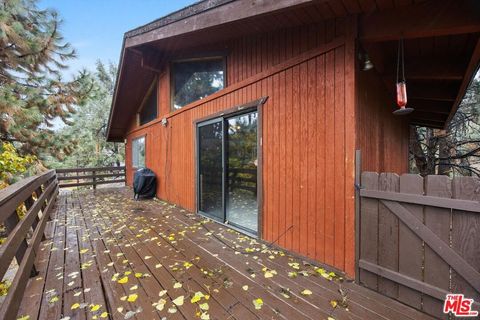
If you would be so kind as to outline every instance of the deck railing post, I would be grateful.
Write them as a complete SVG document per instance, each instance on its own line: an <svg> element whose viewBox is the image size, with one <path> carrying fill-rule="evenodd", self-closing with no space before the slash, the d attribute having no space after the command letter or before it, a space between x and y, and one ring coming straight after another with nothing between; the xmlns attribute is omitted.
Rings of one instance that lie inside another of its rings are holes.
<svg viewBox="0 0 480 320"><path fill-rule="evenodd" d="M36 189L35 193L38 200L43 193L43 191L42 186L40 186ZM47 201L44 201L41 208L42 216L42 218L45 213L45 209L47 206ZM35 229L40 220L40 217L37 215L33 224L35 226L34 229ZM42 235L42 237L41 241L42 241L46 240L46 236L45 231ZM47 181L46 185L47 185L54 179L51 179ZM48 218L49 221L50 219L50 217L46 217Z"/></svg>
<svg viewBox="0 0 480 320"><path fill-rule="evenodd" d="M96 172L94 169L92 173L93 177L93 189L96 190Z"/></svg>

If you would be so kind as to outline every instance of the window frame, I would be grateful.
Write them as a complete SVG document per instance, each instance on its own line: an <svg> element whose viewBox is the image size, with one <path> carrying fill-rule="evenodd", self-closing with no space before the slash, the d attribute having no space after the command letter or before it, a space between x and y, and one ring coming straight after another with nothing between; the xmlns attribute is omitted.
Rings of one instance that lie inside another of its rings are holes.
<svg viewBox="0 0 480 320"><path fill-rule="evenodd" d="M228 87L227 66L227 54L213 54L211 55L207 55L196 57L184 58L171 60L169 64L169 74L170 80L169 78L170 88L170 109L169 107L170 112L174 112L180 110L189 104L187 104L178 109L174 109L175 85L175 80L174 76L175 68L175 64L186 62L206 61L211 60L221 60L222 62L224 82L223 84L223 88L217 91L218 92ZM189 103L190 104L195 102L199 100L195 100Z"/></svg>
<svg viewBox="0 0 480 320"><path fill-rule="evenodd" d="M147 151L146 153L147 147L147 138L146 140L147 135L145 134L143 135L137 136L131 140L131 156L132 168L135 169L146 168L146 163ZM144 147L144 160L143 167L136 166L134 162L134 145L135 141L137 141L141 139L145 140L144 141L143 143Z"/></svg>
<svg viewBox="0 0 480 320"><path fill-rule="evenodd" d="M144 97L136 114L137 126L143 126L148 124L149 123L158 119L159 113L159 97L158 78L156 75L146 94ZM145 106L153 90L156 90L156 101L155 105L156 109L156 114L155 118L143 124L141 124L140 118L140 114L143 109Z"/></svg>

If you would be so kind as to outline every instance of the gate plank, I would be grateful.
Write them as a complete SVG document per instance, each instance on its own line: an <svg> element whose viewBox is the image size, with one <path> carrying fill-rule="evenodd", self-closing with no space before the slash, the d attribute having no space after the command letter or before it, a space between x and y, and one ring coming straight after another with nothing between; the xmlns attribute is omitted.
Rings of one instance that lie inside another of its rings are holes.
<svg viewBox="0 0 480 320"><path fill-rule="evenodd" d="M445 290L449 290L449 284L450 270L449 266L438 254L433 251L431 247L427 245L425 248L425 268L424 270L425 282ZM450 220L451 210L429 207L425 207L425 226L429 228L435 235L445 242L449 244ZM425 187L426 195L431 196L435 196L447 198L451 198L451 182L448 176L429 175L425 179ZM443 306L443 302L431 297L425 296L423 310L428 313L443 319L448 318L442 313Z"/></svg>
<svg viewBox="0 0 480 320"><path fill-rule="evenodd" d="M452 246L455 251L464 258L466 262L478 272L480 272L480 251L478 247L480 240L480 215L471 212L461 211L454 211L452 219ZM472 177L455 177L452 182L453 192L453 197L456 199L480 201L480 179ZM457 293L462 293L469 298L480 301L480 292L475 290L465 279L454 270L452 270L452 292Z"/></svg>
<svg viewBox="0 0 480 320"><path fill-rule="evenodd" d="M478 291L480 291L480 274L449 246L448 243L440 239L434 232L424 225L419 222L412 214L401 205L395 202L389 201L381 201L393 212L421 238L422 238L431 249L450 266L458 272Z"/></svg>
<svg viewBox="0 0 480 320"><path fill-rule="evenodd" d="M398 271L398 234L399 228L398 223L398 219L384 204L380 203L379 206L378 233L378 249L378 264L381 266L394 271ZM399 190L399 175L392 173L381 173L379 180L379 189L383 191L398 192ZM378 287L379 292L396 299L398 296L398 284L390 280L383 278L379 278Z"/></svg>
<svg viewBox="0 0 480 320"><path fill-rule="evenodd" d="M409 227L400 221L399 228L399 272L411 278L422 281L422 271L424 250L422 240L411 231ZM400 192L402 193L423 195L423 179L420 175L414 174L405 174L400 177ZM422 293L399 284L399 295L398 299L403 302L418 309L421 309L422 297ZM411 212L416 218L423 223L423 207L419 205L409 204L404 204L405 208Z"/></svg>
<svg viewBox="0 0 480 320"><path fill-rule="evenodd" d="M378 243L378 200L375 199L361 198L360 229L360 258L375 264L378 263L377 257ZM359 276L360 283L374 290L378 290L378 277L374 274L361 268ZM361 178L362 187L368 190L378 190L378 173L372 172L363 172Z"/></svg>

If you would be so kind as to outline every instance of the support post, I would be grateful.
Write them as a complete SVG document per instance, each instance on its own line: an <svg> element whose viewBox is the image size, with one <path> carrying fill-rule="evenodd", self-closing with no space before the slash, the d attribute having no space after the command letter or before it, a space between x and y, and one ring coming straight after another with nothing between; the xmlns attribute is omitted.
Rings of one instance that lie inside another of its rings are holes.
<svg viewBox="0 0 480 320"><path fill-rule="evenodd" d="M355 153L355 282L359 285L360 271L359 265L360 251L360 222L361 224L360 217L360 198L361 178L360 180L361 174L361 150L356 150Z"/></svg>

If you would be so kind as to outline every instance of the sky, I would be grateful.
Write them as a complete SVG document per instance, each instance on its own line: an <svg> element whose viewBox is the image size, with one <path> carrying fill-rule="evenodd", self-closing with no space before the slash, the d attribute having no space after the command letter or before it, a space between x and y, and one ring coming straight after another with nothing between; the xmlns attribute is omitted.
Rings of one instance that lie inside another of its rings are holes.
<svg viewBox="0 0 480 320"><path fill-rule="evenodd" d="M60 29L66 41L70 43L77 51L78 58L69 62L70 68L64 76L68 77L76 71L80 70L84 67L91 70L95 68L95 62L99 59L105 62L111 61L116 64L118 63L124 33L135 28L196 2L192 0L39 0L38 5L39 9L51 8L56 10L63 21Z"/></svg>

